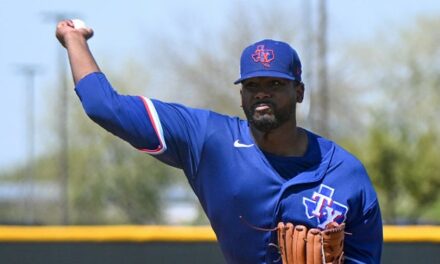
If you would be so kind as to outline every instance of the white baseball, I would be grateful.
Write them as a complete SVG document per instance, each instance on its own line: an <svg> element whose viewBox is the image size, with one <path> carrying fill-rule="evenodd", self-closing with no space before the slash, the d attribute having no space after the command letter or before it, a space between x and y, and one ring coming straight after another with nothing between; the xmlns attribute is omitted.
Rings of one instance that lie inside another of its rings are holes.
<svg viewBox="0 0 440 264"><path fill-rule="evenodd" d="M80 19L72 19L73 24L75 29L87 28L86 24L85 23L85 22Z"/></svg>

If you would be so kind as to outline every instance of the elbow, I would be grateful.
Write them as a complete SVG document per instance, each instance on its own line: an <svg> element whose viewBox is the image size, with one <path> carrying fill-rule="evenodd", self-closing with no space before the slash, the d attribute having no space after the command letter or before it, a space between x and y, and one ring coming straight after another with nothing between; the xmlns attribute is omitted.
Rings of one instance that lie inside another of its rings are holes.
<svg viewBox="0 0 440 264"><path fill-rule="evenodd" d="M83 108L86 114L92 119L98 119L102 116L107 112L109 112L105 110L105 105L101 104L102 103L84 104L83 102Z"/></svg>
<svg viewBox="0 0 440 264"><path fill-rule="evenodd" d="M115 119L116 120L115 116L115 112L114 107L101 101L96 101L92 103L84 103L83 101L83 108L88 117L94 121L96 123L105 128L106 128L113 123Z"/></svg>

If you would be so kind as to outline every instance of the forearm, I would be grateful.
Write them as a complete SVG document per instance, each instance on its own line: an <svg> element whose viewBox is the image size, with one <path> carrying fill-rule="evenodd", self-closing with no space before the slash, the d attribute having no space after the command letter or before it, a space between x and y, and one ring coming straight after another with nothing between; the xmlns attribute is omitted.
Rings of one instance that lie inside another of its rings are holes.
<svg viewBox="0 0 440 264"><path fill-rule="evenodd" d="M93 29L83 26L75 27L73 20L63 20L58 23L56 31L56 36L60 43L67 50L73 78L76 87L76 91L81 100L84 109L89 117L108 131L118 136L127 141L134 146L143 149L149 149L151 145L156 148L160 143L156 137L156 132L148 116L144 105L141 98L134 96L123 96L118 94L112 87L100 70L90 50L87 42L93 35Z"/></svg>
<svg viewBox="0 0 440 264"><path fill-rule="evenodd" d="M89 74L95 72L101 72L93 56L90 51L89 47L85 38L80 35L73 32L66 36L66 40L65 44L68 54L70 64L73 78L75 85L84 77Z"/></svg>
<svg viewBox="0 0 440 264"><path fill-rule="evenodd" d="M77 27L76 29L74 22L71 20L63 20L58 23L56 31L56 36L59 41L67 50L71 68L73 78L75 85L84 77L89 74L95 72L99 72L100 70L92 55L88 46L87 41L89 39L93 36L93 31L91 28L83 27Z"/></svg>

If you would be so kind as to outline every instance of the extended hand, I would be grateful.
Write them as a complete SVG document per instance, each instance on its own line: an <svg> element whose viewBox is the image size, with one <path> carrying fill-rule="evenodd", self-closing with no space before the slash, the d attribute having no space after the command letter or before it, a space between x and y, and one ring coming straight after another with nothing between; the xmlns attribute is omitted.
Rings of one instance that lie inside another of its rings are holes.
<svg viewBox="0 0 440 264"><path fill-rule="evenodd" d="M91 28L75 28L72 20L68 19L69 20L64 20L59 22L56 29L56 36L59 41L66 49L71 39L75 39L85 41L92 37L94 32Z"/></svg>

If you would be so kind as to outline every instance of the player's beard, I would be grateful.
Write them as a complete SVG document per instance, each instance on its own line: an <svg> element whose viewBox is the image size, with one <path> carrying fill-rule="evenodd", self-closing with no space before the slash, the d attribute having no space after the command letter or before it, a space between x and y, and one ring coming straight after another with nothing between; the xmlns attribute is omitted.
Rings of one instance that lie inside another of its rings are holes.
<svg viewBox="0 0 440 264"><path fill-rule="evenodd" d="M261 101L250 106L243 105L243 109L249 123L258 130L264 133L270 132L270 131L279 127L283 124L290 120L295 113L296 104L290 104L287 106L282 108L278 108L276 104L268 101ZM257 106L263 103L270 106L270 111L268 111L261 113L258 111L256 111Z"/></svg>

